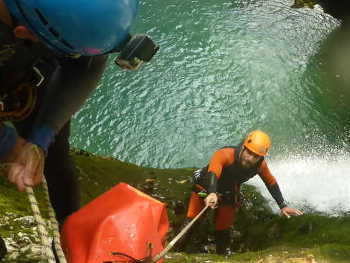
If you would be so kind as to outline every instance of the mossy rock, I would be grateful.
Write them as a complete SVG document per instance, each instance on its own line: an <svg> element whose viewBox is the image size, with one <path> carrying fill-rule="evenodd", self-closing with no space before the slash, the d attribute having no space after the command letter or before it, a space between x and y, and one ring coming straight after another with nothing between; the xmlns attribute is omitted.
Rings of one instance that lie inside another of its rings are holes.
<svg viewBox="0 0 350 263"><path fill-rule="evenodd" d="M303 7L314 8L315 5L318 4L318 1L314 0L295 0L293 5L290 7L295 8L301 8Z"/></svg>
<svg viewBox="0 0 350 263"><path fill-rule="evenodd" d="M165 262L293 262L299 258L300 262L313 262L306 261L311 254L316 260L328 260L323 262L341 263L348 262L350 250L350 216L336 218L316 213L310 213L304 216L287 219L273 213L268 203L254 186L246 185L242 188L242 206L235 227L232 248L237 253L227 258L211 254L200 254L170 253ZM141 167L110 158L95 156L83 151L72 151L72 156L75 162L82 191L82 206L120 182L125 182L166 203L171 226L171 230L167 240L171 240L179 231L186 213L186 203L191 191L191 176L194 169L158 169ZM33 233L33 229L15 220L16 218L31 215L28 201L24 193L19 193L4 177L0 177L0 236L7 238L18 238L18 233L24 233L29 235L32 243L38 243L37 233ZM213 235L214 231L210 212L200 230L199 240L202 239L191 251L201 251L200 247L207 245L209 252L213 251L210 247L213 243ZM40 186L35 190L44 215L46 217L46 209L43 199L43 192ZM10 260L2 262L14 262ZM18 258L16 262L21 262Z"/></svg>

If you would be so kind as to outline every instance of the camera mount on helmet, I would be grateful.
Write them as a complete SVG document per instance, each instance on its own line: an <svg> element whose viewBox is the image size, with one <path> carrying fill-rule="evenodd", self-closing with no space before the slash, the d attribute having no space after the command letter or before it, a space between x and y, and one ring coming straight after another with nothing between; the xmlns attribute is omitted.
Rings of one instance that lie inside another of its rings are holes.
<svg viewBox="0 0 350 263"><path fill-rule="evenodd" d="M159 46L148 36L143 34L139 34L132 37L121 50L120 55L116 58L115 63L122 68L132 69L135 70L139 68L143 62L149 62L159 49Z"/></svg>

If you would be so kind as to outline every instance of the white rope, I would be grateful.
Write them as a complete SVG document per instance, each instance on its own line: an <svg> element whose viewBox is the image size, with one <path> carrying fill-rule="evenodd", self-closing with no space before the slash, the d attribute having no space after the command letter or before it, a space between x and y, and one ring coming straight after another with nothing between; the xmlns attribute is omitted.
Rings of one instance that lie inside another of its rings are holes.
<svg viewBox="0 0 350 263"><path fill-rule="evenodd" d="M36 198L35 199L34 193L32 187L26 186L25 188L30 204L34 217L38 227L38 230L41 241L43 248L44 255L42 255L42 259L44 260L44 256L45 256L48 262L51 263L56 263L56 261L52 250L51 243L48 232L47 233L46 227L47 227L45 222L41 216L41 215Z"/></svg>
<svg viewBox="0 0 350 263"><path fill-rule="evenodd" d="M50 201L47 183L45 177L44 177L43 181L43 185L46 203L48 204L48 210L49 218L51 225L53 233L53 240L56 253L60 263L67 263L64 253L61 246L60 237L59 225L56 219L55 213Z"/></svg>
<svg viewBox="0 0 350 263"><path fill-rule="evenodd" d="M41 240L41 244L43 247L42 259L50 263L56 263L55 257L52 250L52 245L50 235L46 229L48 229L47 225L41 215L38 203L35 197L34 192L32 187L26 186L25 190L27 194L34 217L38 227L39 236ZM48 209L49 219L51 225L51 229L53 234L53 241L56 252L60 263L67 263L66 259L61 246L60 239L59 225L56 219L54 210L51 204L49 196L47 183L44 175L42 180L44 191L44 196L46 204ZM14 163L0 163L0 169L6 168L12 165L17 165Z"/></svg>
<svg viewBox="0 0 350 263"><path fill-rule="evenodd" d="M191 222L187 224L181 232L171 241L169 243L166 248L153 258L152 258L151 262L154 263L158 261L163 257L165 256L165 255L175 244L189 229L201 216L207 209L210 206L206 205L195 218L193 218Z"/></svg>

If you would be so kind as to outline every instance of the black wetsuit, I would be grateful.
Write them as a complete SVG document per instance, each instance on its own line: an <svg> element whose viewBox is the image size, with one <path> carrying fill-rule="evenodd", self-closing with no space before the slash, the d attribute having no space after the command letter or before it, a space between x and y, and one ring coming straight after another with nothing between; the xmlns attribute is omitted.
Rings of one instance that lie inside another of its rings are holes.
<svg viewBox="0 0 350 263"><path fill-rule="evenodd" d="M70 118L83 104L97 85L105 65L106 56L89 58L87 57L60 63L49 77L50 81L45 88L48 94L43 95L36 108L37 110L33 115L33 119L36 118L35 123L44 123L55 129L56 133L55 140L48 150L45 167L45 173L47 180L52 204L55 209L58 219L61 223L66 216L77 210L80 204L80 193L73 163L69 155ZM28 121L24 121L17 126L25 137L25 131L29 130L33 122Z"/></svg>
<svg viewBox="0 0 350 263"><path fill-rule="evenodd" d="M6 57L2 57L0 65L0 90L13 89L21 80L21 73L31 70L33 58L35 61L35 66L41 71L45 78L45 80L38 89L38 100L32 113L25 119L19 122L14 123L20 136L28 138L36 127L46 126L53 130L55 134L55 138L48 149L45 165L45 173L48 183L50 197L58 219L62 223L66 216L78 209L80 203L78 182L74 170L74 165L69 155L69 146L70 120L72 115L79 110L85 101L96 87L105 67L107 56L87 57L81 57L77 59L61 57L48 50L41 52L37 45L30 45L25 42L23 50L17 49L18 53L22 53L18 57L14 54L11 61L7 64ZM7 30L2 23L0 28L1 34ZM43 58L38 61L32 54L37 54ZM5 47L3 40L0 45L2 51ZM21 63L27 59L28 63ZM9 85L7 80L11 80ZM12 70L8 70L10 66Z"/></svg>

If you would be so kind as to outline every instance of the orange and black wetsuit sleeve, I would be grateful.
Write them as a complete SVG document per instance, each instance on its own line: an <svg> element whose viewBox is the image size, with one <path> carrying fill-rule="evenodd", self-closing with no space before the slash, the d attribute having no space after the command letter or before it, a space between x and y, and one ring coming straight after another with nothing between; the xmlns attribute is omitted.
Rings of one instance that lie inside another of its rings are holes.
<svg viewBox="0 0 350 263"><path fill-rule="evenodd" d="M260 167L259 175L264 182L270 193L277 203L278 205L281 209L286 206L287 206L285 202L281 192L278 184L275 178L271 173L267 165L266 161L263 161Z"/></svg>
<svg viewBox="0 0 350 263"><path fill-rule="evenodd" d="M224 148L215 152L212 157L209 163L208 168L208 173L210 176L210 181L209 188L207 189L209 193L216 193L217 191L217 182L218 180L221 176L223 168L233 163L234 161L234 149L232 148Z"/></svg>

